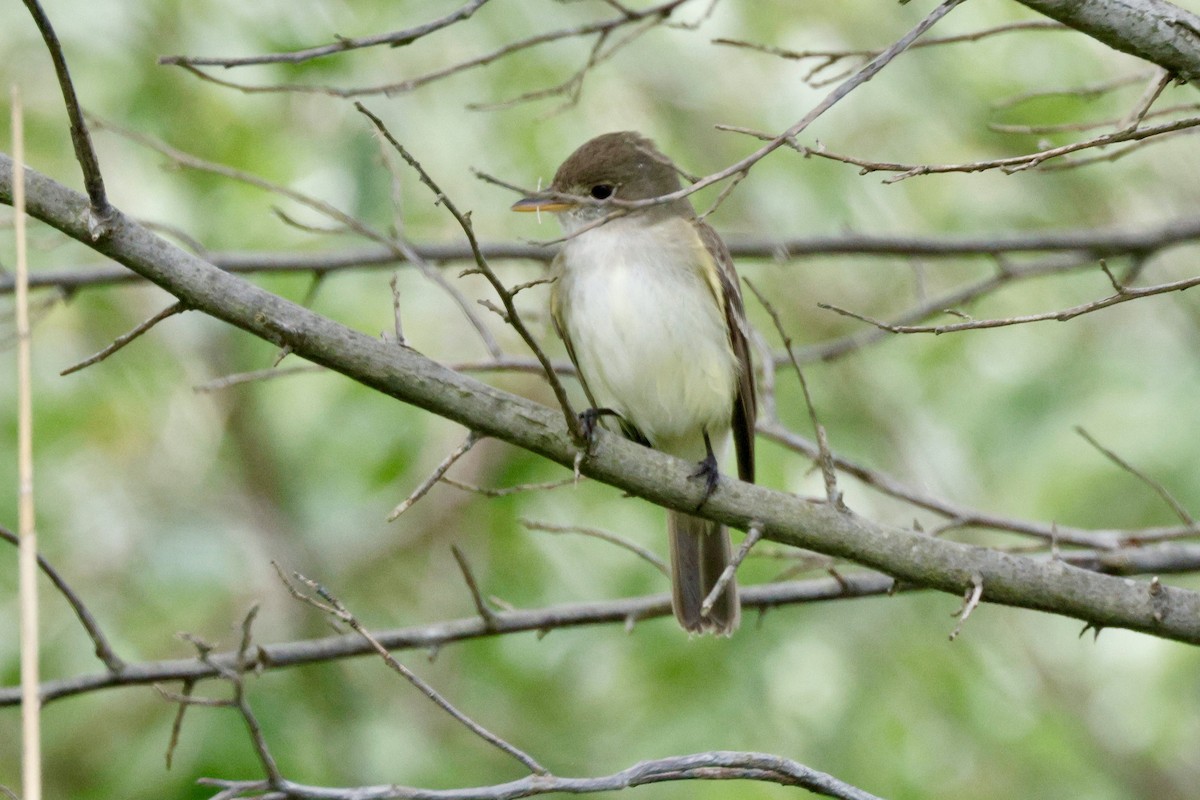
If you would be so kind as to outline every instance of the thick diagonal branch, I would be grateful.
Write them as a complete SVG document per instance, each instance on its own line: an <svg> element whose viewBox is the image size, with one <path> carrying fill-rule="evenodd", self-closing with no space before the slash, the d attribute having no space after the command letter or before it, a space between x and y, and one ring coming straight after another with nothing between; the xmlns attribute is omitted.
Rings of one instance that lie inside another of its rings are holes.
<svg viewBox="0 0 1200 800"><path fill-rule="evenodd" d="M93 243L82 219L88 199L38 173L28 172L29 213L156 283L193 308L227 322L395 398L570 467L577 456L560 413L455 372L410 350L393 347L274 295L177 248L122 213L115 211L111 237ZM854 561L911 583L960 596L978 575L984 587L982 600L1077 617L1096 627L1121 627L1200 645L1200 592L1158 586L1153 594L1145 583L1089 573L1071 566L933 538L920 533L882 525L793 495L727 479L706 502L704 516L742 529L758 521L765 538ZM602 432L593 451L578 465L582 474L669 508L693 511L701 490L689 478L693 465ZM0 203L12 201L12 160L0 154Z"/></svg>

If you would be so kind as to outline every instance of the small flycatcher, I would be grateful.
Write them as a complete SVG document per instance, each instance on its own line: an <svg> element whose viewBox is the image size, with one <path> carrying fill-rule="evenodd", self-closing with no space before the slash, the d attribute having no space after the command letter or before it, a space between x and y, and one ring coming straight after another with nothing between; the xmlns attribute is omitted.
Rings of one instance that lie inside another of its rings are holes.
<svg viewBox="0 0 1200 800"><path fill-rule="evenodd" d="M714 230L698 218L688 198L638 209L598 225L615 205L564 200L556 194L604 200L639 200L663 196L681 189L678 171L650 140L632 131L597 136L577 149L558 170L547 193L519 200L512 210L555 212L568 236L552 268L551 313L557 333L564 341L594 414L614 414L625 437L678 457L701 462L699 473L715 489L718 453L724 453L732 433L741 480L753 481L756 402L748 329L738 279L728 250ZM729 534L723 525L676 511L668 512L675 617L689 632L733 633L740 620L737 586L731 581L707 616L700 607L730 560Z"/></svg>

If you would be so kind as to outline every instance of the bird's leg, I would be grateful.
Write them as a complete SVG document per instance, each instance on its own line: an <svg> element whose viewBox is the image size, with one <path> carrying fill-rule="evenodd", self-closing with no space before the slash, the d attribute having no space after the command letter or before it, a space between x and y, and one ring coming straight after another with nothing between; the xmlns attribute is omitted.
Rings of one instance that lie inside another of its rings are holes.
<svg viewBox="0 0 1200 800"><path fill-rule="evenodd" d="M702 507L716 490L719 480L719 469L717 461L708 432L704 430L703 435L706 451L706 456L699 463L697 471L689 477L694 478L703 478L705 482L705 492L700 502L697 506L697 511Z"/></svg>

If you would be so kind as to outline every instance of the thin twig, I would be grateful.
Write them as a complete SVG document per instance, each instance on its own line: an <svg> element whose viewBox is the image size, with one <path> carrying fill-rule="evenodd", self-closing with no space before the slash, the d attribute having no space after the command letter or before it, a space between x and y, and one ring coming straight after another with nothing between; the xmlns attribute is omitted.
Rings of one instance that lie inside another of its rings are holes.
<svg viewBox="0 0 1200 800"><path fill-rule="evenodd" d="M167 771L171 769L174 755L179 743L188 702L180 702L173 720L171 731L165 756L165 763ZM188 680L183 682L183 686L180 695L187 700L191 700L196 681Z"/></svg>
<svg viewBox="0 0 1200 800"><path fill-rule="evenodd" d="M423 24L399 31L356 38L338 37L336 42L326 45L312 47L294 51L257 56L231 58L176 56L163 56L157 61L161 65L219 66L227 68L274 63L294 64L346 51L384 45L395 48L409 45L432 33L467 19L489 0L471 0L467 4L445 16Z"/></svg>
<svg viewBox="0 0 1200 800"><path fill-rule="evenodd" d="M86 191L90 201L89 233L95 242L107 235L114 211L107 198L103 179L98 160L71 78L62 47L47 16L37 0L24 0L26 6L33 17L52 59L70 123L70 132L76 157L82 169Z"/></svg>
<svg viewBox="0 0 1200 800"><path fill-rule="evenodd" d="M320 603L292 588L292 593L348 625L372 647L392 670L398 673L436 705L479 737L517 760L534 774L540 776L549 775L548 771L529 755L491 732L456 708L430 685L395 659L384 645L379 642L340 601L320 585L297 572L292 572L293 577L321 597L326 602Z"/></svg>
<svg viewBox="0 0 1200 800"><path fill-rule="evenodd" d="M954 8L964 0L944 0L908 33L863 66L833 90L801 119L783 132L775 136L763 135L766 144L743 158L676 191L643 200L606 200L602 203L617 210L610 217L637 209L670 203L690 196L708 187L746 173L769 154L784 145L800 148L795 138L818 118L858 87L875 77L882 69ZM526 191L486 176L491 182ZM601 218L588 227L606 223L609 219ZM571 198L593 204L600 202L585 198ZM717 129L729 129L726 125ZM484 176L476 170L477 176ZM555 196L543 193L547 197Z"/></svg>
<svg viewBox="0 0 1200 800"><path fill-rule="evenodd" d="M507 321L518 333L542 365L544 374L554 393L564 414L569 431L576 442L584 442L587 438L578 417L574 412L564 387L558 378L549 359L522 321L517 311L512 293L497 276L481 252L468 215L464 215L411 154L391 133L382 120L360 103L355 103L356 109L370 120L377 130L417 173L420 179L433 193L438 201L456 220L470 243L476 266L496 291L504 305Z"/></svg>
<svg viewBox="0 0 1200 800"><path fill-rule="evenodd" d="M661 4L635 11L630 11L619 16L582 25L533 35L505 45L482 55L400 81L375 86L344 88L317 85L285 84L266 86L242 84L217 78L194 65L200 62L193 59L181 59L170 62L201 79L215 84L247 93L305 92L348 98L382 95L392 97L472 69L485 66L517 52L564 39L587 37L644 20L664 20L688 0L670 0Z"/></svg>
<svg viewBox="0 0 1200 800"><path fill-rule="evenodd" d="M461 490L482 495L486 497L495 498L526 492L551 490L568 486L574 485L578 482L572 477L555 481L521 484L503 487L485 487L467 483L443 476L440 481L448 485Z"/></svg>
<svg viewBox="0 0 1200 800"><path fill-rule="evenodd" d="M106 359L148 331L158 323L170 317L188 310L186 304L181 301L177 301L143 322L128 332L118 337L109 345L100 351L85 359L61 371L59 376L66 376Z"/></svg>
<svg viewBox="0 0 1200 800"><path fill-rule="evenodd" d="M1042 166L1045 162L1088 149L1101 148L1120 143L1139 142L1200 126L1200 117L1190 117L1149 127L1111 132L1085 140L1054 147L1049 147L1027 154L997 159L951 164L906 164L891 162L878 162L828 151L821 147L806 147L793 140L787 143L805 156L814 156L859 167L861 175L876 172L897 173L883 181L888 184L918 176L949 173L974 173L997 169L1011 173ZM726 127L724 129L755 136L760 139L769 139L770 134Z"/></svg>
<svg viewBox="0 0 1200 800"><path fill-rule="evenodd" d="M399 271L393 273L389 283L392 293L393 303L394 331L395 341L398 346L407 346L403 330L401 307L400 292L398 287Z"/></svg>
<svg viewBox="0 0 1200 800"><path fill-rule="evenodd" d="M763 532L761 525L752 523L738 551L723 571L702 603L700 612L702 617L711 613L713 607L734 577L737 569L753 547L761 538Z"/></svg>
<svg viewBox="0 0 1200 800"><path fill-rule="evenodd" d="M1135 130L1146 117L1152 105L1161 95L1164 90L1176 79L1168 70L1161 68L1156 69L1156 74L1149 82L1143 94L1134 105L1119 128L1121 130Z"/></svg>
<svg viewBox="0 0 1200 800"><path fill-rule="evenodd" d="M39 554L37 558L38 566L67 601L92 641L97 658L113 673L120 672L126 664L115 652L96 620L82 600L48 560ZM0 525L0 537L14 545L18 545L20 537Z"/></svg>
<svg viewBox="0 0 1200 800"><path fill-rule="evenodd" d="M1131 84L1142 83L1152 78L1153 72L1141 72L1098 83L1077 87L1061 88L1046 90L1037 90L1013 95L992 103L991 108L995 110L1004 110L1030 101L1054 97L1070 96L1084 98L1094 98L1115 91Z"/></svg>
<svg viewBox="0 0 1200 800"><path fill-rule="evenodd" d="M546 532L554 534L573 533L595 538L615 545L632 553L653 566L665 576L670 577L670 569L666 562L652 551L615 533L600 529L576 526L566 526L523 518L518 521L522 526L530 530Z"/></svg>
<svg viewBox="0 0 1200 800"><path fill-rule="evenodd" d="M93 117L94 124L162 154L180 166L226 177L284 197L332 219L355 233L388 249L393 260L410 262L428 279L448 294L451 299L460 309L493 357L500 356L500 347L491 333L475 313L471 303L436 269L402 237L388 235L327 202L282 185L274 183L256 175L221 164L210 162L172 147L149 136L120 127Z"/></svg>
<svg viewBox="0 0 1200 800"><path fill-rule="evenodd" d="M1087 431L1081 426L1076 426L1075 431L1099 452L1119 467L1129 473L1152 489L1172 510L1184 525L1195 528L1196 524L1195 519L1169 491L1164 485L1135 467L1113 451L1103 446Z"/></svg>
<svg viewBox="0 0 1200 800"><path fill-rule="evenodd" d="M479 586L468 561L457 545L451 545L451 551L459 567L469 591L476 609L487 628L492 629L495 623L495 615L482 595Z"/></svg>
<svg viewBox="0 0 1200 800"><path fill-rule="evenodd" d="M1104 298L1057 311L1011 317L980 320L971 320L943 325L894 325L826 303L818 303L818 307L856 319L892 333L901 334L922 334L929 333L937 335L962 331L994 328L1048 321L1067 321L1082 315L1108 308L1126 302L1150 296L1187 290L1200 284L1200 276L1168 283L1145 287L1124 287L1114 294Z"/></svg>
<svg viewBox="0 0 1200 800"><path fill-rule="evenodd" d="M475 431L470 431L462 443L443 459L428 477L403 501L393 509L387 518L388 522L394 521L423 497L434 486L456 461L464 455L481 439L482 435Z"/></svg>
<svg viewBox="0 0 1200 800"><path fill-rule="evenodd" d="M328 371L325 367L314 364L305 364L284 368L270 368L242 373L232 374L193 386L193 391L197 393L207 393L219 391L242 384L302 374L322 373Z"/></svg>
<svg viewBox="0 0 1200 800"><path fill-rule="evenodd" d="M783 344L787 355L798 377L812 426L816 435L819 449L818 464L822 474L826 493L826 500L833 507L844 508L842 495L838 488L836 473L826 431L819 419L814 406L806 379L792 347L792 341L777 311L765 296L748 278L742 278L770 316Z"/></svg>

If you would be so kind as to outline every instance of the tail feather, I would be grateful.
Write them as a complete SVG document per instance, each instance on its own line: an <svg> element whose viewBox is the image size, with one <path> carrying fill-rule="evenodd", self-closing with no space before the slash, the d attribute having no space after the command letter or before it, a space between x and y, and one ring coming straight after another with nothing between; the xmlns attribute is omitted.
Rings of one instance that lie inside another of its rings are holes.
<svg viewBox="0 0 1200 800"><path fill-rule="evenodd" d="M740 621L740 604L735 580L730 580L707 616L701 613L702 604L729 563L731 555L730 538L727 530L722 524L670 510L668 514L668 524L672 565L673 609L676 617L682 627L690 632L729 635L736 629Z"/></svg>

